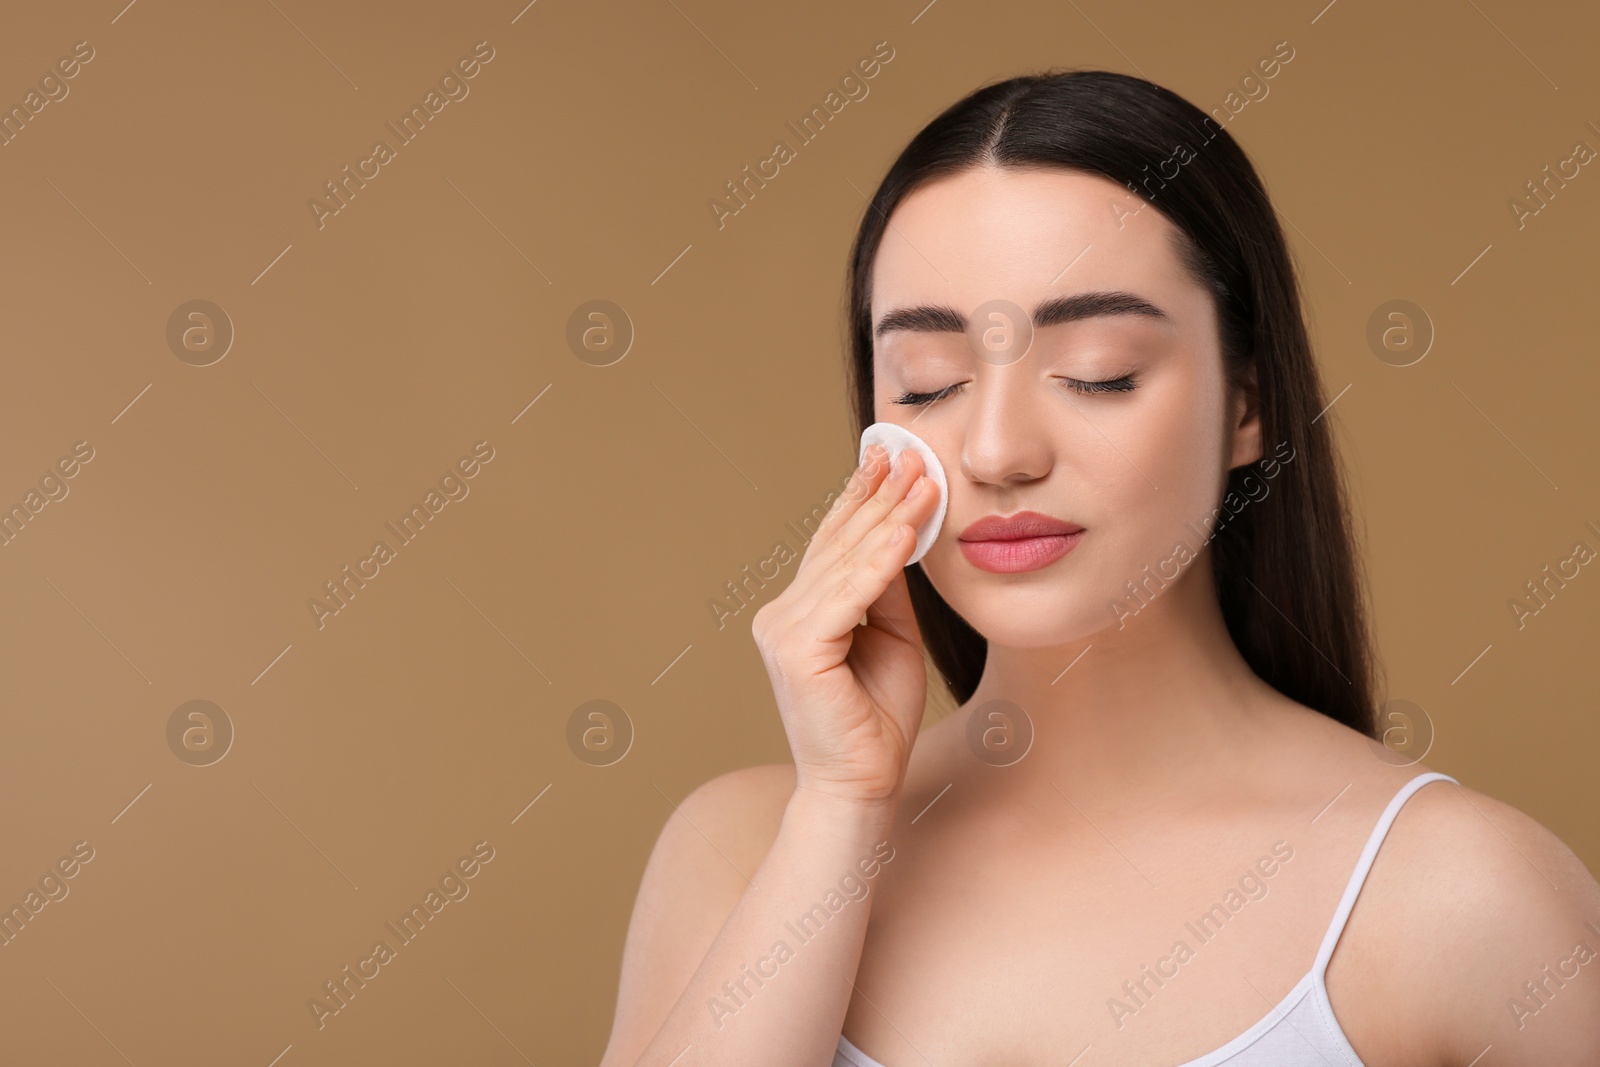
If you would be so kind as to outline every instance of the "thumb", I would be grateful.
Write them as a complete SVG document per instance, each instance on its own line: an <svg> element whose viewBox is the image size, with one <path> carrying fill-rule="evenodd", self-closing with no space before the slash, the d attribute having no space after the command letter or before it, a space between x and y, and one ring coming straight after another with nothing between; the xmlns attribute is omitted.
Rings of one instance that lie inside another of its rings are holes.
<svg viewBox="0 0 1600 1067"><path fill-rule="evenodd" d="M920 651L923 643L910 597L907 579L903 568L892 578L882 595L866 609L866 625L900 638Z"/></svg>

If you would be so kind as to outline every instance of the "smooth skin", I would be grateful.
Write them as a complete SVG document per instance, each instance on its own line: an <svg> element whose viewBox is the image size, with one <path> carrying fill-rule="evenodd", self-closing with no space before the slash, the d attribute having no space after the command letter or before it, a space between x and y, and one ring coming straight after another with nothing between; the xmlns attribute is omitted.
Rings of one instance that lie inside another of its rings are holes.
<svg viewBox="0 0 1600 1067"><path fill-rule="evenodd" d="M895 308L944 304L963 317L998 296L1029 310L1048 298L1102 290L1134 293L1166 315L1100 315L1040 328L1021 360L982 359L960 331L891 330L876 339L875 418L908 426L939 454L951 487L945 527L921 564L935 589L990 642L984 673L971 701L922 732L926 664L903 573L916 526L936 503L914 452L896 477L873 452L817 532L790 583L752 621L794 761L733 771L696 788L667 821L646 868L626 940L614 1027L602 1065L830 1065L839 1032L888 1067L1038 1065L1174 1067L1214 1050L1264 1017L1308 970L1371 828L1394 793L1425 765L1402 766L1381 746L1270 689L1244 663L1221 618L1205 549L1143 605L1125 591L1217 506L1228 470L1270 456L1249 392L1227 390L1211 298L1180 268L1170 222L1112 181L1056 168L975 168L922 186L896 209L874 266L873 323ZM1421 788L1393 823L1326 976L1337 1018L1367 1067L1600 1064L1600 885L1561 841L1525 814L1470 789L1439 781ZM965 561L956 539L976 518L1028 509L1079 523L1087 532L1072 553L1035 572L994 575ZM967 739L968 718L1003 699L1023 708L1034 731L1026 756L1005 767L981 760ZM1190 926L1232 891L1246 901L1211 938L1197 939ZM822 902L822 932L802 940L792 925ZM1136 377L1131 391L1085 392L1082 383ZM897 404L902 394L949 391L929 405Z"/></svg>

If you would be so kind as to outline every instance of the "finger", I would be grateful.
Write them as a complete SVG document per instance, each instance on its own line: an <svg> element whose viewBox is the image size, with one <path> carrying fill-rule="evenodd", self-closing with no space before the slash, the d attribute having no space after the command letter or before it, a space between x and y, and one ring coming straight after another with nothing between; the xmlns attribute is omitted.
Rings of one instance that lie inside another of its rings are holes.
<svg viewBox="0 0 1600 1067"><path fill-rule="evenodd" d="M911 526L914 543L920 529L937 509L940 498L938 483L928 476L915 474L913 466L909 464L903 476L909 480L909 486L903 490L880 488L879 499L864 506L854 522L864 513L869 515L882 511L876 526L863 531L861 540L856 541L855 545L865 543L872 530L903 523ZM848 557L856 548L850 544L853 532L848 529L840 532L832 544L818 556L822 561L817 569L824 571Z"/></svg>
<svg viewBox="0 0 1600 1067"><path fill-rule="evenodd" d="M898 504L902 501L917 478L925 472L922 457L914 451L908 450L898 454L888 476L878 484L875 491L859 505L824 548L824 555L837 559L846 555L882 524Z"/></svg>
<svg viewBox="0 0 1600 1067"><path fill-rule="evenodd" d="M913 479L905 495L892 507L884 522L903 522L912 526L914 530L920 529L925 520L931 517L938 506L940 496L938 484L933 478L923 475Z"/></svg>
<svg viewBox="0 0 1600 1067"><path fill-rule="evenodd" d="M866 612L866 624L895 634L912 644L920 644L920 639L903 572L891 578L883 594L869 606ZM936 508L938 496L937 485L924 475L915 482L906 497L897 504L886 519L884 525L904 524L909 527L913 551L917 528Z"/></svg>
<svg viewBox="0 0 1600 1067"><path fill-rule="evenodd" d="M892 643L904 643L915 649L925 661L928 657L912 605L906 571L902 569L893 576L883 594L867 610L867 625L855 633L847 659L860 684L878 705L886 709L900 723L906 737L915 737L925 712L925 698L909 706L899 699L901 683L892 681L886 673L864 667L867 663L881 662L885 647Z"/></svg>
<svg viewBox="0 0 1600 1067"><path fill-rule="evenodd" d="M909 592L908 584L903 568L889 582L881 596L866 608L867 625L898 637L920 649L922 641Z"/></svg>
<svg viewBox="0 0 1600 1067"><path fill-rule="evenodd" d="M826 546L832 543L840 531L866 501L870 499L889 474L888 452L880 445L874 445L869 448L842 492L833 500L829 509L818 526L797 569L796 578L828 553Z"/></svg>
<svg viewBox="0 0 1600 1067"><path fill-rule="evenodd" d="M885 523L873 531L847 557L820 571L795 608L805 630L818 641L836 641L851 633L860 623L864 614L871 618L869 607L882 597L891 582L904 568L915 545L914 531L907 524ZM894 540L895 531L901 532L898 541Z"/></svg>
<svg viewBox="0 0 1600 1067"><path fill-rule="evenodd" d="M911 543L906 553L896 555L899 567L905 568L915 548L918 528L931 516L939 501L938 485L932 478L921 476L875 528L849 549L840 549L842 534L830 545L819 550L811 567L802 575L799 571L791 585L795 608L802 616L815 610L820 601L836 592L840 573L862 567L875 574L878 568L869 561L863 563L853 558L860 552L874 553L882 551L882 542L874 536L887 532L890 536L897 525L909 526ZM858 624L862 615L856 614Z"/></svg>

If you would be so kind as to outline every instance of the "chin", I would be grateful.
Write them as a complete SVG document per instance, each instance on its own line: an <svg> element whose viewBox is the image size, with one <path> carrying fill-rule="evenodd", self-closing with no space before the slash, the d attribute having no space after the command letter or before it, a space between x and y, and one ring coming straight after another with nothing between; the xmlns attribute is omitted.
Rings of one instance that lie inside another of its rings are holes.
<svg viewBox="0 0 1600 1067"><path fill-rule="evenodd" d="M1017 648L1052 648L1082 642L1116 622L1103 600L1059 580L1028 589L1017 583L985 585L982 581L942 582L930 575L930 582L951 607L991 644ZM1016 577L984 574L985 578Z"/></svg>

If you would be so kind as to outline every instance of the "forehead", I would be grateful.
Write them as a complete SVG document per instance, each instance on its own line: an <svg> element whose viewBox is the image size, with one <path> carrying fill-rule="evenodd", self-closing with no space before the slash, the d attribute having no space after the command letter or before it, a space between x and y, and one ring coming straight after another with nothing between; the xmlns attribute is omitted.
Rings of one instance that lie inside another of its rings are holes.
<svg viewBox="0 0 1600 1067"><path fill-rule="evenodd" d="M998 168L985 165L944 177L917 188L892 213L874 262L870 318L875 328L889 310L923 304L947 304L965 315L985 301L1003 298L1032 309L1047 298L1093 290L1115 290L1138 294L1170 313L1177 326L1204 314L1204 293L1183 268L1175 250L1176 228L1161 213L1124 186L1097 175L1055 167Z"/></svg>

